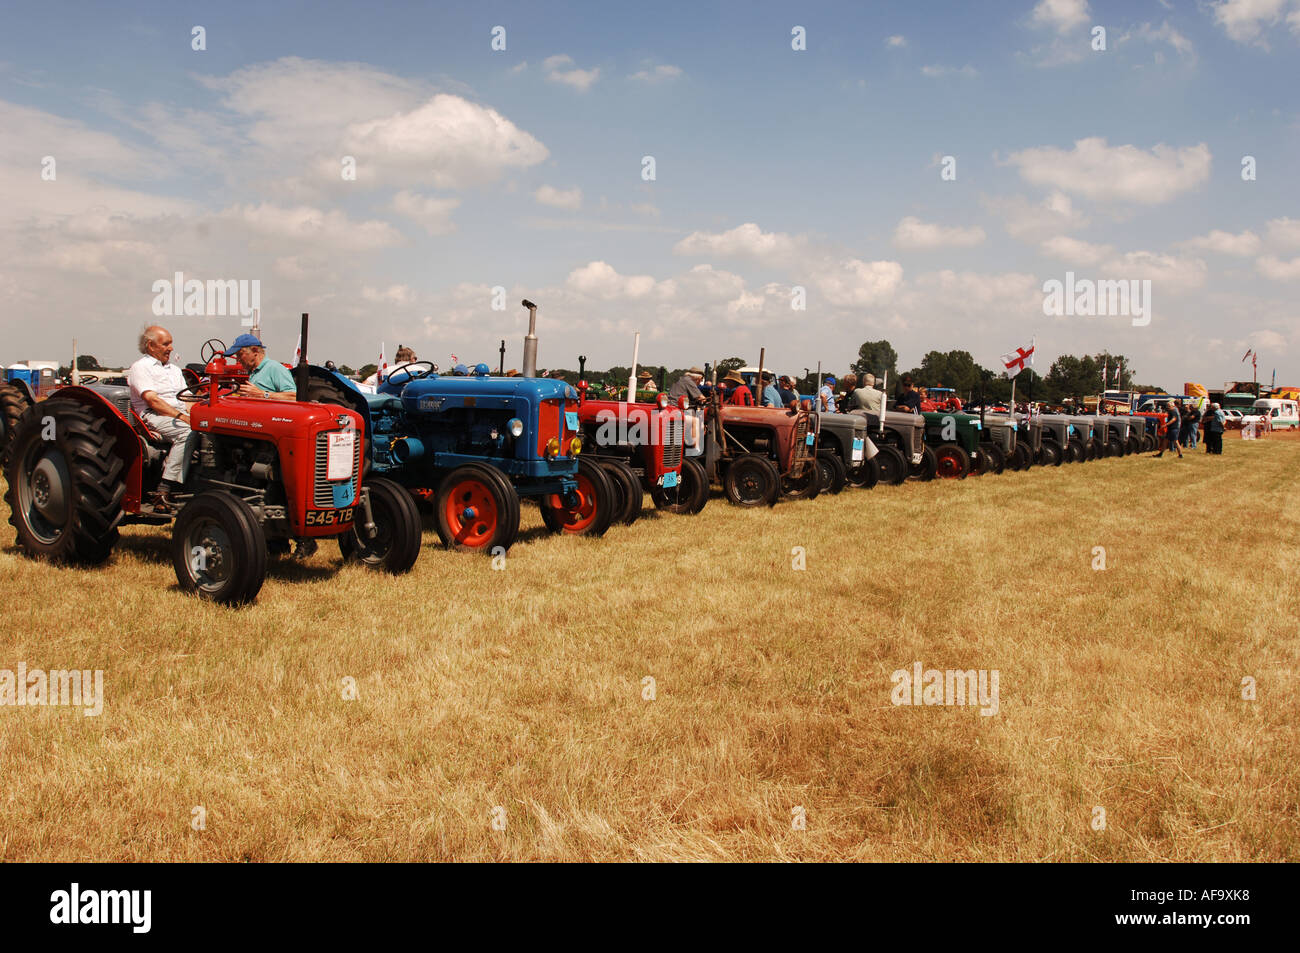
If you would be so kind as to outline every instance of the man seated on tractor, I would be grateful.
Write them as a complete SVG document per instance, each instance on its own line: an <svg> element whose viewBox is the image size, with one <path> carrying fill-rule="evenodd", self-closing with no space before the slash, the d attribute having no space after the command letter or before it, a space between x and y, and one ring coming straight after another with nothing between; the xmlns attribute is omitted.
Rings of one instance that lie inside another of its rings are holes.
<svg viewBox="0 0 1300 953"><path fill-rule="evenodd" d="M704 371L697 366L693 366L669 387L668 394L670 400L675 402L680 396L686 396L691 405L703 404L704 398L700 385L704 377Z"/></svg>
<svg viewBox="0 0 1300 953"><path fill-rule="evenodd" d="M785 406L782 400L779 390L774 382L774 375L768 371L764 371L762 375L762 406L769 407L781 408Z"/></svg>
<svg viewBox="0 0 1300 953"><path fill-rule="evenodd" d="M148 326L140 335L137 346L143 356L131 365L127 375L131 406L148 428L171 446L165 461L161 481L150 502L156 513L169 513L176 505L169 494L178 490L183 482L183 470L191 431L188 414L175 395L187 387L181 368L169 362L172 351L173 338L168 330L160 326Z"/></svg>
<svg viewBox="0 0 1300 953"><path fill-rule="evenodd" d="M724 402L738 406L754 406L753 393L736 370L730 370L724 378L723 386L730 385Z"/></svg>
<svg viewBox="0 0 1300 953"><path fill-rule="evenodd" d="M235 356L248 373L248 381L240 389L240 396L261 397L283 400L296 400L296 387L292 375L281 363L267 359L264 346L258 338L250 334L241 334L224 353L225 357Z"/></svg>
<svg viewBox="0 0 1300 953"><path fill-rule="evenodd" d="M921 413L921 398L914 388L912 379L910 375L904 375L901 381L901 388L896 399L896 410L907 411L914 413Z"/></svg>

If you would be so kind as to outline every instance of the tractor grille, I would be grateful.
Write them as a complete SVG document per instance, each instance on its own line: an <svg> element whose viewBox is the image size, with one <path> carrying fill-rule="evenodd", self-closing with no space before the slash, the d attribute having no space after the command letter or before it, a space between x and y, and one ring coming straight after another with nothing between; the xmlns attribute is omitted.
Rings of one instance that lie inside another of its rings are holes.
<svg viewBox="0 0 1300 953"><path fill-rule="evenodd" d="M682 456L682 419L673 417L665 420L663 431L662 463L665 470L672 470L680 467Z"/></svg>
<svg viewBox="0 0 1300 953"><path fill-rule="evenodd" d="M797 419L795 431L794 462L812 459L814 455L813 448L808 446L807 441L811 419L809 414L801 413Z"/></svg>
<svg viewBox="0 0 1300 953"><path fill-rule="evenodd" d="M362 438L359 433L355 442L353 474L349 481L336 481L332 484L327 480L328 452L328 442L329 432L321 432L317 434L314 466L313 501L314 508L335 508L332 486L357 479L361 473Z"/></svg>

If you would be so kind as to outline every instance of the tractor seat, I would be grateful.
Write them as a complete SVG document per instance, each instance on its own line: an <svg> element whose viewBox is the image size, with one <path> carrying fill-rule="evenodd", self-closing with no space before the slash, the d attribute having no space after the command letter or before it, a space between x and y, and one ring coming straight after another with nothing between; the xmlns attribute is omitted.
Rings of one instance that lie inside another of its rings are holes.
<svg viewBox="0 0 1300 953"><path fill-rule="evenodd" d="M131 423L137 434L149 445L159 450L166 451L170 449L171 443L146 425L139 414L132 410L130 414Z"/></svg>

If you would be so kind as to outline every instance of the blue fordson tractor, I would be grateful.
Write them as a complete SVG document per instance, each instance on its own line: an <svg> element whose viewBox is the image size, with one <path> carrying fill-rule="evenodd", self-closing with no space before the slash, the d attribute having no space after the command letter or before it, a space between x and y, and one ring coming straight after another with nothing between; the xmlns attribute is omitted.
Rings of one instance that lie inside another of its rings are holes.
<svg viewBox="0 0 1300 953"><path fill-rule="evenodd" d="M616 493L609 477L594 460L583 457L577 391L564 381L536 377L535 304L522 302L530 312L530 333L525 340L524 377L491 377L482 363L469 376L441 376L428 361L405 365L388 377L373 395L362 393L351 380L320 368L312 368L311 399L343 405L362 415L368 439L365 467L397 482L432 505L439 537L447 548L487 551L512 545L519 529L521 496L537 500L545 526L554 533L602 536L618 510Z"/></svg>

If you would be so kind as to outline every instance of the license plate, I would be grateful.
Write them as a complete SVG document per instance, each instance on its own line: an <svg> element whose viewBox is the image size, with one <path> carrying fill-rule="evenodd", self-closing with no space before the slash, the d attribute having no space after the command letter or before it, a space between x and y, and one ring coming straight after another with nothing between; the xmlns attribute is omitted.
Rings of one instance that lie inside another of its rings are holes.
<svg viewBox="0 0 1300 953"><path fill-rule="evenodd" d="M854 462L862 461L864 454L864 440L860 438L854 438L853 443L853 447L851 457Z"/></svg>
<svg viewBox="0 0 1300 953"><path fill-rule="evenodd" d="M343 431L328 434L327 480L332 481L350 479L353 474L356 431Z"/></svg>
<svg viewBox="0 0 1300 953"><path fill-rule="evenodd" d="M815 434L810 433L805 436L805 442L807 446L813 446L815 442Z"/></svg>
<svg viewBox="0 0 1300 953"><path fill-rule="evenodd" d="M678 473L675 471L671 471L664 474L662 480L662 484L665 489L670 488L675 488L678 484Z"/></svg>
<svg viewBox="0 0 1300 953"><path fill-rule="evenodd" d="M567 429L575 432L579 430L578 416L576 412L566 412L565 415Z"/></svg>

